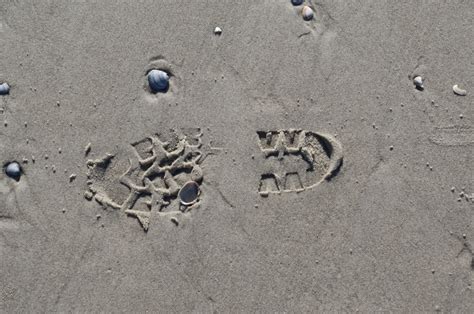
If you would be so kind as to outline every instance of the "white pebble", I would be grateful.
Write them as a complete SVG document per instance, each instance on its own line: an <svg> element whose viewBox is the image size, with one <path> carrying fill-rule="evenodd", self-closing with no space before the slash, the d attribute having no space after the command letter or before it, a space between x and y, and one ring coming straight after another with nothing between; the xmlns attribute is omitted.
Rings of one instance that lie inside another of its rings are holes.
<svg viewBox="0 0 474 314"><path fill-rule="evenodd" d="M418 89L424 89L423 82L423 80L421 76L416 76L413 80L413 82Z"/></svg>
<svg viewBox="0 0 474 314"><path fill-rule="evenodd" d="M308 6L304 6L302 10L302 14L303 18L305 21L309 21L313 19L314 15L314 11Z"/></svg>

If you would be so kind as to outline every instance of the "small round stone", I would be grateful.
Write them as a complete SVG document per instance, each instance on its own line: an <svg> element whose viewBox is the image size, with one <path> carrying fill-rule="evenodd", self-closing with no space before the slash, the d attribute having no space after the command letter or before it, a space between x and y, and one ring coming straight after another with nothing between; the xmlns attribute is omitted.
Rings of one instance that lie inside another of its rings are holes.
<svg viewBox="0 0 474 314"><path fill-rule="evenodd" d="M423 84L423 80L421 76L416 76L413 80L414 85L419 89L423 89L424 88Z"/></svg>
<svg viewBox="0 0 474 314"><path fill-rule="evenodd" d="M302 14L303 18L305 21L309 21L313 19L314 15L314 11L308 6L304 6L302 10Z"/></svg>
<svg viewBox="0 0 474 314"><path fill-rule="evenodd" d="M20 165L16 162L12 162L8 164L5 169L5 173L10 177L14 179L18 179L21 175L21 169Z"/></svg>
<svg viewBox="0 0 474 314"><path fill-rule="evenodd" d="M150 89L155 92L165 92L168 90L169 86L169 76L167 72L161 70L153 69L155 70L151 70L148 74L148 81Z"/></svg>
<svg viewBox="0 0 474 314"><path fill-rule="evenodd" d="M215 27L214 32L215 35L221 35L222 33L222 29L219 27Z"/></svg>

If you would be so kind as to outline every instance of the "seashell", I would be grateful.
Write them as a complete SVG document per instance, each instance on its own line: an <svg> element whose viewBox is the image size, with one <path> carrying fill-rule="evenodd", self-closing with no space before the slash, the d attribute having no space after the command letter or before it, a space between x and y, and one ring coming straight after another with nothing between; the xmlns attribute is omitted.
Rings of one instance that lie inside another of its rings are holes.
<svg viewBox="0 0 474 314"><path fill-rule="evenodd" d="M161 70L153 69L148 74L148 80L150 89L155 92L165 92L168 90L169 86L169 76L167 72Z"/></svg>
<svg viewBox="0 0 474 314"><path fill-rule="evenodd" d="M303 0L291 0L291 3L296 6L300 5L305 1Z"/></svg>
<svg viewBox="0 0 474 314"><path fill-rule="evenodd" d="M304 6L302 10L302 16L305 21L308 21L313 19L314 15L314 11L308 6Z"/></svg>
<svg viewBox="0 0 474 314"><path fill-rule="evenodd" d="M21 174L21 169L20 165L16 162L10 162L6 167L5 172L9 177L14 179L17 180L20 178Z"/></svg>
<svg viewBox="0 0 474 314"><path fill-rule="evenodd" d="M413 80L413 82L417 89L423 90L424 88L423 84L423 80L421 76L416 76Z"/></svg>
<svg viewBox="0 0 474 314"><path fill-rule="evenodd" d="M465 96L467 95L467 91L463 89L461 89L457 84L453 86L453 92L457 95L461 96Z"/></svg>
<svg viewBox="0 0 474 314"><path fill-rule="evenodd" d="M198 184L194 181L189 181L183 185L178 193L178 197L179 197L181 203L186 206L190 205L196 202L200 193L200 189Z"/></svg>
<svg viewBox="0 0 474 314"><path fill-rule="evenodd" d="M5 82L1 84L0 85L0 95L4 95L9 94L10 86Z"/></svg>
<svg viewBox="0 0 474 314"><path fill-rule="evenodd" d="M220 27L216 27L214 30L214 34L219 35L223 34L222 33L222 29Z"/></svg>

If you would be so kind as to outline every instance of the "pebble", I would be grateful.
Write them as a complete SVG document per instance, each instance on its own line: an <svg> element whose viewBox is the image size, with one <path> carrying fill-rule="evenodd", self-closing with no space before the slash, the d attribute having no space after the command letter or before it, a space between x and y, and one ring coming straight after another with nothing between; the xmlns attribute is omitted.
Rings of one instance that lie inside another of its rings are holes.
<svg viewBox="0 0 474 314"><path fill-rule="evenodd" d="M219 27L215 27L214 32L215 35L221 35L222 33L222 29Z"/></svg>
<svg viewBox="0 0 474 314"><path fill-rule="evenodd" d="M69 177L69 181L71 182L75 180L77 176L76 174L71 174Z"/></svg>
<svg viewBox="0 0 474 314"><path fill-rule="evenodd" d="M302 14L303 18L305 21L309 21L313 19L314 15L314 11L308 6L304 6L302 10Z"/></svg>
<svg viewBox="0 0 474 314"><path fill-rule="evenodd" d="M395 148L392 146L390 146L389 149L392 150Z"/></svg>
<svg viewBox="0 0 474 314"><path fill-rule="evenodd" d="M454 192L455 191L455 187L451 187L451 192Z"/></svg>
<svg viewBox="0 0 474 314"><path fill-rule="evenodd" d="M296 6L300 5L305 1L303 0L291 0L291 3Z"/></svg>
<svg viewBox="0 0 474 314"><path fill-rule="evenodd" d="M66 211L66 209L64 207L62 210L62 213L65 213Z"/></svg>
<svg viewBox="0 0 474 314"><path fill-rule="evenodd" d="M5 172L8 177L15 179L19 179L21 175L21 169L20 165L16 162L10 162L6 167Z"/></svg>
<svg viewBox="0 0 474 314"><path fill-rule="evenodd" d="M423 80L421 76L416 76L413 80L413 82L417 89L422 90L424 89L423 82Z"/></svg>

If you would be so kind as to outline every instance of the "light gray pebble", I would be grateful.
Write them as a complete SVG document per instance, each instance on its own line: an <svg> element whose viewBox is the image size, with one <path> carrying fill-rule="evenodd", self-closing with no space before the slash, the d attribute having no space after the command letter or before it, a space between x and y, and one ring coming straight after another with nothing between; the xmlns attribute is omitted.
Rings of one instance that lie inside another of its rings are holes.
<svg viewBox="0 0 474 314"><path fill-rule="evenodd" d="M21 169L20 165L16 162L11 162L6 166L5 173L10 177L16 179L20 178L21 174Z"/></svg>
<svg viewBox="0 0 474 314"><path fill-rule="evenodd" d="M420 76L416 76L413 80L413 82L417 89L423 90L424 89L423 82L423 78Z"/></svg>

